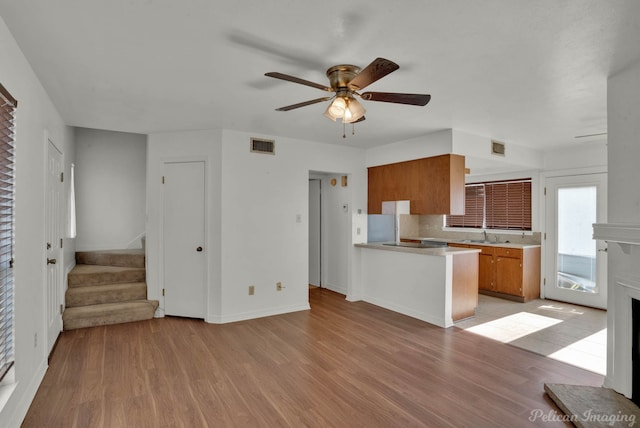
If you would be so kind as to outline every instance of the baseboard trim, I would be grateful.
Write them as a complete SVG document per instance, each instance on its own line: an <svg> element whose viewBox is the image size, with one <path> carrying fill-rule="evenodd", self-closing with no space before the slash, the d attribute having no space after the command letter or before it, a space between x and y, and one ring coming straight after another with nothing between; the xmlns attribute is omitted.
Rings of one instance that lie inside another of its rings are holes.
<svg viewBox="0 0 640 428"><path fill-rule="evenodd" d="M340 294L347 295L347 288L331 284L326 284L321 287L336 292Z"/></svg>
<svg viewBox="0 0 640 428"><path fill-rule="evenodd" d="M369 297L364 297L363 300L368 303L417 319L443 328L447 328L453 326L453 322L430 316L424 313L390 302L381 299Z"/></svg>
<svg viewBox="0 0 640 428"><path fill-rule="evenodd" d="M26 416L30 406L34 399L39 387L43 380L48 368L47 361L48 360L44 359L24 391L21 397L15 399L16 406L11 415L6 426L15 427L19 427ZM10 397L8 404L12 402L14 397ZM16 390L20 389L18 384Z"/></svg>
<svg viewBox="0 0 640 428"><path fill-rule="evenodd" d="M222 324L253 319L301 311L310 310L310 305L307 303L299 305L294 305L272 308L255 311L244 312L233 314L218 315L214 314L209 314L205 320L205 322L215 324Z"/></svg>

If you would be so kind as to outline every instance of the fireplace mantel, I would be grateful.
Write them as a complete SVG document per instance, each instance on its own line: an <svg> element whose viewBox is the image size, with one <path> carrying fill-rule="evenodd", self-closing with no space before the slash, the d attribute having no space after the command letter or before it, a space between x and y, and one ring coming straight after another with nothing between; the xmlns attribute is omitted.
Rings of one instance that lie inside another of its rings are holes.
<svg viewBox="0 0 640 428"><path fill-rule="evenodd" d="M621 224L599 223L593 224L593 239L632 245L640 245L640 225L636 224Z"/></svg>

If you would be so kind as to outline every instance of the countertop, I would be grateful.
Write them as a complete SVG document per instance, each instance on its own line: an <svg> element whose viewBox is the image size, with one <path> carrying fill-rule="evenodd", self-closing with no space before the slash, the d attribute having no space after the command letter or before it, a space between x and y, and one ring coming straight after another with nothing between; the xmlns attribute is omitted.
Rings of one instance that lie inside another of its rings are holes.
<svg viewBox="0 0 640 428"><path fill-rule="evenodd" d="M437 256L443 256L460 254L479 253L480 249L449 247L418 247L404 246L386 245L382 243L364 243L360 244L355 244L356 247L399 252Z"/></svg>
<svg viewBox="0 0 640 428"><path fill-rule="evenodd" d="M401 239L418 240L428 240L451 243L464 244L478 246L489 246L511 248L520 248L518 249L535 248L540 247L540 244L529 244L509 243L503 242L485 241L479 242L476 240L464 240L454 239L440 238L418 237L401 237Z"/></svg>

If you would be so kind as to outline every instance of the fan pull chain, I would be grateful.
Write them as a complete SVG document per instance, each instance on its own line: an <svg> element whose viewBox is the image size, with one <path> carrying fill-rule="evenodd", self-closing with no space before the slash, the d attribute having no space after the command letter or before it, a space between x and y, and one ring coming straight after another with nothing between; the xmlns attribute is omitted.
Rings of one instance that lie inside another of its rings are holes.
<svg viewBox="0 0 640 428"><path fill-rule="evenodd" d="M343 121L342 125L343 123L343 139L347 138L346 137L345 127L345 123Z"/></svg>
<svg viewBox="0 0 640 428"><path fill-rule="evenodd" d="M355 125L356 124L352 123L352 135L355 135Z"/></svg>

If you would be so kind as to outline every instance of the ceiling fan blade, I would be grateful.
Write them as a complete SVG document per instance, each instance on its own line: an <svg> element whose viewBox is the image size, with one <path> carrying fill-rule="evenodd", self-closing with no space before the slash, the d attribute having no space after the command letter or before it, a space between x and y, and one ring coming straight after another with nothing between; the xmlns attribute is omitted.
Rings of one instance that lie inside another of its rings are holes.
<svg viewBox="0 0 640 428"><path fill-rule="evenodd" d="M386 102L421 106L425 106L430 100L431 96L427 94L414 94L398 93L376 92L366 92L361 94L361 98L365 100Z"/></svg>
<svg viewBox="0 0 640 428"><path fill-rule="evenodd" d="M278 108L277 107L276 111L287 111L306 106L314 104L321 102L330 100L333 97L321 97L323 98L318 98L316 99L303 102Z"/></svg>
<svg viewBox="0 0 640 428"><path fill-rule="evenodd" d="M304 85L331 92L334 90L326 86L292 76L281 73L275 72L269 72L264 75L270 77L271 77Z"/></svg>
<svg viewBox="0 0 640 428"><path fill-rule="evenodd" d="M398 69L399 67L397 64L389 60L382 58L377 58L366 67L355 77L348 83L348 86L357 90L363 89L367 86L385 76Z"/></svg>

